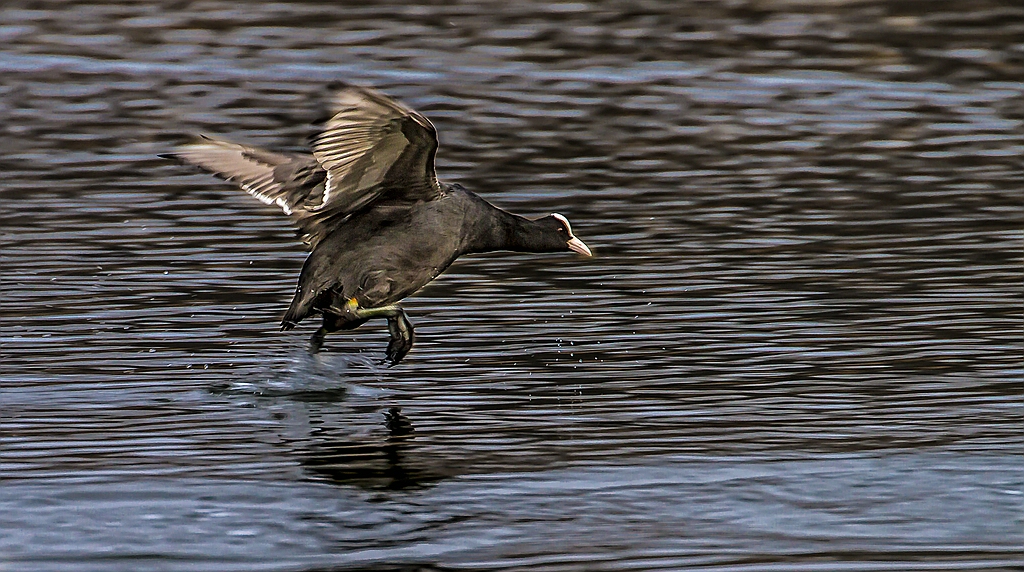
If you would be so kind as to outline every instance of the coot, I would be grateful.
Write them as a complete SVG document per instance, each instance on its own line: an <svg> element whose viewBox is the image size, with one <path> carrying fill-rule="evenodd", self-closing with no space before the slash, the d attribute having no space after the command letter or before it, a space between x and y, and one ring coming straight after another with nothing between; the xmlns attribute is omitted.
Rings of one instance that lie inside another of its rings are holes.
<svg viewBox="0 0 1024 572"><path fill-rule="evenodd" d="M410 351L414 340L413 328L399 302L439 276L459 255L495 251L546 252L571 251L590 257L592 251L573 233L568 219L556 213L533 221L497 208L458 184L443 183L436 178L434 160L438 144L434 126L424 116L372 89L348 85L339 87L332 99L333 114L310 140L311 155L268 151L203 136L163 157L190 164L235 183L262 202L279 206L297 227L299 236L311 251L302 268L294 298L283 319L282 330L288 330L310 315L321 314L323 323L311 338L311 352L318 352L327 333L355 328L373 318L387 318L390 336L385 358L393 367Z"/></svg>

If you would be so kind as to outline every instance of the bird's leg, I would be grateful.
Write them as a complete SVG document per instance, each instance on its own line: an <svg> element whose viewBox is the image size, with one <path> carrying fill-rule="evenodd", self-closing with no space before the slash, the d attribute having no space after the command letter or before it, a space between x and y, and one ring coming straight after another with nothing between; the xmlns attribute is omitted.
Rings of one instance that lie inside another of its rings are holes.
<svg viewBox="0 0 1024 572"><path fill-rule="evenodd" d="M382 317L387 319L390 336L389 344L386 350L386 360L390 367L397 365L411 349L415 340L414 329L406 314L402 308L396 304L373 308L360 308L355 298L351 298L345 304L343 311L346 316L353 320L358 320L360 323L369 319Z"/></svg>
<svg viewBox="0 0 1024 572"><path fill-rule="evenodd" d="M315 331L310 340L309 354L317 354L322 347L325 336L328 332L325 326L322 326Z"/></svg>
<svg viewBox="0 0 1024 572"><path fill-rule="evenodd" d="M325 340L326 334L342 330L354 329L366 321L366 319L360 319L348 314L341 314L330 311L323 311L323 319L321 327L313 334L310 340L310 344L309 353L314 354L319 352Z"/></svg>

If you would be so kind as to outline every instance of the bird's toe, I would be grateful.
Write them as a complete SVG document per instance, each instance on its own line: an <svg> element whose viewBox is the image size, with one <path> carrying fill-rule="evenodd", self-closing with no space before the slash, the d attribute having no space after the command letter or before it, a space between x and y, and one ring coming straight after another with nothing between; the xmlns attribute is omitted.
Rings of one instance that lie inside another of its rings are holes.
<svg viewBox="0 0 1024 572"><path fill-rule="evenodd" d="M415 336L413 327L404 312L400 310L394 317L389 318L388 323L390 338L386 351L385 360L389 367L395 366L406 356L413 346Z"/></svg>

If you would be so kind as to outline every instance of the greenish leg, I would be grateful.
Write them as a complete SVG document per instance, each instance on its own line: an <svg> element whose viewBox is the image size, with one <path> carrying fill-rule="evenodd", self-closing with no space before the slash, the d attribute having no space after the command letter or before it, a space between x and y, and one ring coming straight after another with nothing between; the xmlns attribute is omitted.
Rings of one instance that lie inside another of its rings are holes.
<svg viewBox="0 0 1024 572"><path fill-rule="evenodd" d="M360 319L365 319L382 317L387 319L390 336L389 343L387 347L385 361L392 367L398 364L412 348L414 341L414 330L412 325L403 309L397 305L392 305L375 308L352 308L355 304L354 300L350 300L346 305L347 310Z"/></svg>
<svg viewBox="0 0 1024 572"><path fill-rule="evenodd" d="M359 319L367 319L383 317L385 318L389 318L403 311L398 305L390 305L377 308L357 308L351 311L352 315Z"/></svg>
<svg viewBox="0 0 1024 572"><path fill-rule="evenodd" d="M398 364L412 348L415 338L414 329L406 314L402 308L396 304L374 308L360 308L357 301L354 298L347 300L343 308L333 308L332 310L349 322L357 325L370 319L377 318L387 318L390 338L386 351L385 361L392 367ZM313 334L311 341L311 353L316 353L321 347L325 334L332 331L323 326Z"/></svg>

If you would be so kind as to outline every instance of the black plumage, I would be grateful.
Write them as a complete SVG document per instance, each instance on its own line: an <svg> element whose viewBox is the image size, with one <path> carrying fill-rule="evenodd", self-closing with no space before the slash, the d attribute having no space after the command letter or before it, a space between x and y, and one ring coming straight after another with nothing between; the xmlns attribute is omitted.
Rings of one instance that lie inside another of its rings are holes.
<svg viewBox="0 0 1024 572"><path fill-rule="evenodd" d="M413 327L398 302L428 284L460 255L504 250L527 252L573 251L590 256L590 249L573 235L569 222L557 213L533 221L501 210L458 184L443 183L436 178L433 162L438 143L434 127L426 118L378 92L362 87L346 86L335 92L333 114L310 142L312 155L273 152L205 137L163 156L190 164L235 183L264 203L277 205L293 220L304 243L312 250L302 268L295 295L283 319L282 328L288 330L310 315L321 314L324 321L312 338L311 350L318 351L327 332L355 328L373 317L387 318L391 337L386 354L391 365L397 364L413 346Z"/></svg>

